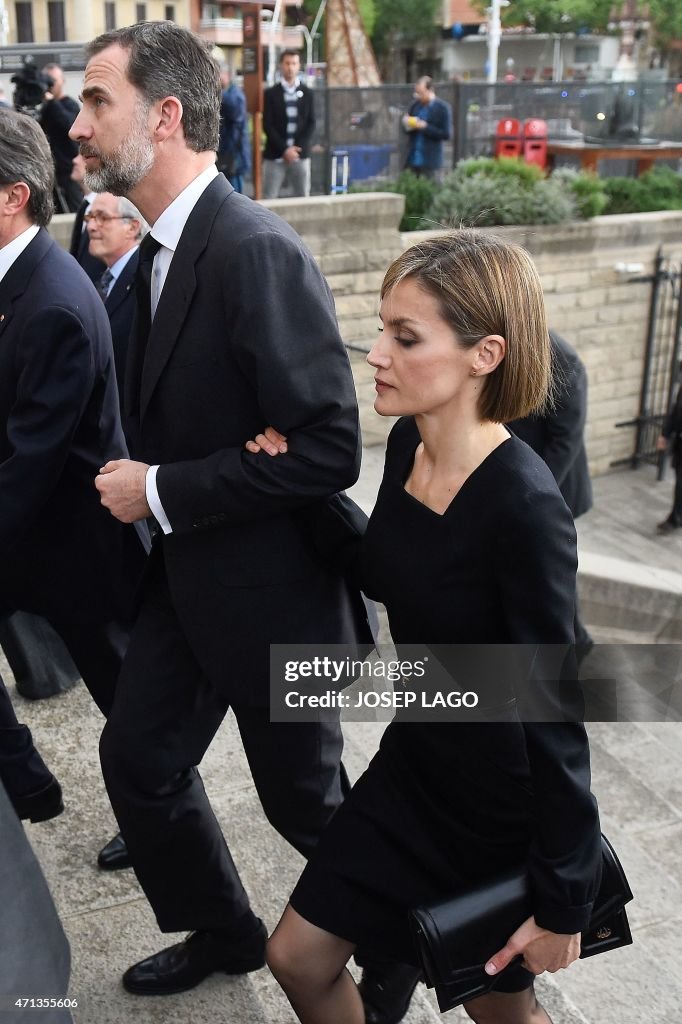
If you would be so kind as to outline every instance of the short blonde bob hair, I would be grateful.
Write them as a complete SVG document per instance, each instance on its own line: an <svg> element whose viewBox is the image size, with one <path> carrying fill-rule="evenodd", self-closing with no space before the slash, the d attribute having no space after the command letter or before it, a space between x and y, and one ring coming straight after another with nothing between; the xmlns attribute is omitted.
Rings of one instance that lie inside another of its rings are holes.
<svg viewBox="0 0 682 1024"><path fill-rule="evenodd" d="M528 253L519 246L483 232L461 229L413 245L393 262L386 273L381 290L382 299L406 278L411 278L438 300L442 317L453 329L461 345L469 349L488 335L501 335L507 342L505 358L493 372L485 377L479 403L482 419L504 423L541 411L551 399L552 364L550 343L541 284L535 267Z"/></svg>

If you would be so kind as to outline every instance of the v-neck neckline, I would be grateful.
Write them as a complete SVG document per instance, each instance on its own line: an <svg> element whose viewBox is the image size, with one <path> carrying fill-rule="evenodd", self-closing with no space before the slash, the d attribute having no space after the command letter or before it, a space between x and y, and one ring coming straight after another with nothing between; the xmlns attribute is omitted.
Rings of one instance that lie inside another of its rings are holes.
<svg viewBox="0 0 682 1024"><path fill-rule="evenodd" d="M422 442L417 431L417 442L408 457L400 479L400 488L403 494L416 506L424 509L433 516L443 520L453 507L462 493L467 489L470 482L489 461L496 452L514 438L514 434L506 427L509 436L493 448L465 479L442 513L438 512L407 491L406 484L413 469L417 449Z"/></svg>

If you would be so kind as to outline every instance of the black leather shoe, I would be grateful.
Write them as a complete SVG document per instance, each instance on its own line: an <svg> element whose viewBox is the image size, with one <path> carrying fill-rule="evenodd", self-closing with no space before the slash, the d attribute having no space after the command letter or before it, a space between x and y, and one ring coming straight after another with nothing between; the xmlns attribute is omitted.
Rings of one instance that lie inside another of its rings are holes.
<svg viewBox="0 0 682 1024"><path fill-rule="evenodd" d="M98 865L102 870L113 871L132 867L130 856L125 841L119 832L100 850L97 860Z"/></svg>
<svg viewBox="0 0 682 1024"><path fill-rule="evenodd" d="M50 782L44 787L36 792L12 798L12 803L19 818L23 820L28 819L34 823L50 820L63 812L64 808L61 786L53 775Z"/></svg>
<svg viewBox="0 0 682 1024"><path fill-rule="evenodd" d="M245 939L226 942L219 932L209 931L199 931L190 933L185 940L133 965L123 975L123 986L130 993L141 995L162 995L178 993L192 989L212 973L220 971L232 975L244 974L262 968L265 964L265 947L267 932L260 918L255 933Z"/></svg>
<svg viewBox="0 0 682 1024"><path fill-rule="evenodd" d="M410 965L394 964L364 967L361 979L358 986L364 1007L366 1024L399 1024L407 1012L417 984L421 978L421 970Z"/></svg>

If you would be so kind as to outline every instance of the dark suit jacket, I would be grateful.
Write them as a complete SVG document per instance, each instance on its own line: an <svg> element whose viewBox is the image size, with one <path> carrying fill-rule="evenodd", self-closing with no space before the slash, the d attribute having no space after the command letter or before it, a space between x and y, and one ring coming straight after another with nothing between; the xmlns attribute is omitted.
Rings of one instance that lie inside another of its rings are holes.
<svg viewBox="0 0 682 1024"><path fill-rule="evenodd" d="M161 541L171 597L186 636L209 678L233 699L268 702L269 643L336 643L355 638L356 612L341 577L324 568L312 549L301 515L304 509L353 483L359 472L360 442L356 402L348 360L338 332L331 293L314 260L294 231L281 218L236 192L221 175L208 186L190 215L170 267L144 353L149 293L140 293L137 327L130 341L126 382L126 424L137 459L160 466L157 477L159 495L174 532ZM289 437L289 455L278 458L245 453L244 442L270 423ZM142 278L148 264L143 245L140 256Z"/></svg>
<svg viewBox="0 0 682 1024"><path fill-rule="evenodd" d="M130 614L135 586L145 556L136 531L119 524L101 505L93 481L104 461L127 456L121 428L108 320L101 299L74 260L41 229L0 282L0 553L0 609L21 609L74 622L99 621Z"/></svg>
<svg viewBox="0 0 682 1024"><path fill-rule="evenodd" d="M558 388L555 408L540 416L532 416L509 424L511 430L537 452L548 465L574 518L586 513L592 506L592 489L583 437L587 410L587 377L585 368L576 351L559 335L550 330L555 372Z"/></svg>
<svg viewBox="0 0 682 1024"><path fill-rule="evenodd" d="M135 281L139 260L139 249L129 259L108 295L105 304L105 308L109 317L113 347L116 376L122 407L127 353L135 309Z"/></svg>
<svg viewBox="0 0 682 1024"><path fill-rule="evenodd" d="M423 137L423 148L424 162L421 166L428 170L437 170L443 166L443 142L450 138L452 131L452 112L449 104L435 96L425 112L420 115L427 123L427 127L420 132L410 132L410 147L406 166L411 166L414 148L418 135ZM414 116L422 107L421 101L415 100L410 107L408 113Z"/></svg>
<svg viewBox="0 0 682 1024"><path fill-rule="evenodd" d="M70 138L68 133L80 110L79 104L72 97L64 96L60 99L56 99L45 102L42 107L40 117L40 123L49 142L53 157L58 180L69 178L72 170L72 160L78 152L78 145Z"/></svg>
<svg viewBox="0 0 682 1024"><path fill-rule="evenodd" d="M265 159L273 160L281 158L287 146L287 119L283 86L279 83L265 90L264 99L263 129L266 136L266 144L263 155ZM293 144L301 147L301 158L309 158L312 139L315 126L314 101L312 91L302 83L297 87L299 92L297 125Z"/></svg>
<svg viewBox="0 0 682 1024"><path fill-rule="evenodd" d="M100 278L106 267L105 263L97 257L91 255L89 251L89 236L87 228L83 229L83 220L88 204L84 199L81 205L76 213L71 238L69 251L76 259L93 283Z"/></svg>

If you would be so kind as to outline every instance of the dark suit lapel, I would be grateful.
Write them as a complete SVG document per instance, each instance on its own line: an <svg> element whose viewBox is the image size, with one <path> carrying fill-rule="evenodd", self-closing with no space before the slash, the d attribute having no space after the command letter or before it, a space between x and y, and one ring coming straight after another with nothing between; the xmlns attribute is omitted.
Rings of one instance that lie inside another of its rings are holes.
<svg viewBox="0 0 682 1024"><path fill-rule="evenodd" d="M123 303L134 286L139 257L138 252L135 252L129 259L115 283L105 302L105 306L110 317L118 308Z"/></svg>
<svg viewBox="0 0 682 1024"><path fill-rule="evenodd" d="M172 260L149 334L142 367L140 394L140 421L144 416L153 391L176 344L188 312L196 287L195 265L205 248L217 213L222 204L233 190L223 175L218 175L205 190L192 211L183 231Z"/></svg>
<svg viewBox="0 0 682 1024"><path fill-rule="evenodd" d="M41 228L39 232L14 262L0 283L0 337L11 321L14 303L28 288L31 276L39 263L55 243L45 229Z"/></svg>
<svg viewBox="0 0 682 1024"><path fill-rule="evenodd" d="M84 216L89 204L85 198L77 211L72 232L70 248L70 254L77 257L82 248L83 234L83 226ZM87 228L85 233L87 235Z"/></svg>

